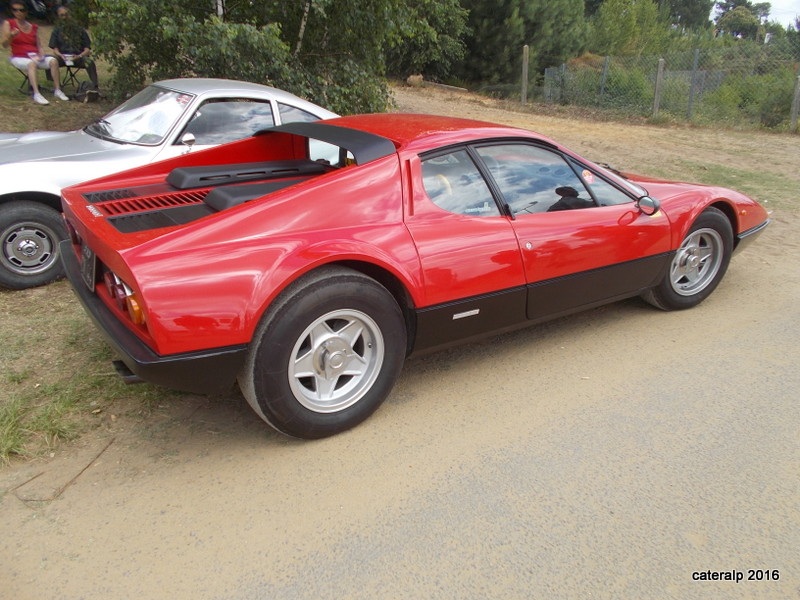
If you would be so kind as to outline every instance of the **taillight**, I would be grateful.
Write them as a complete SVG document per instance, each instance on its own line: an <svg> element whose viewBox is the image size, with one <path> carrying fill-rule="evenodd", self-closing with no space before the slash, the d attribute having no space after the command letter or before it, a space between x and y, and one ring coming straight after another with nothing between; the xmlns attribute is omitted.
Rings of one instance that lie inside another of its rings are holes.
<svg viewBox="0 0 800 600"><path fill-rule="evenodd" d="M132 322L137 325L144 325L146 321L144 311L140 302L133 290L122 281L117 275L110 271L106 271L103 277L107 293L111 299L121 311L127 312Z"/></svg>
<svg viewBox="0 0 800 600"><path fill-rule="evenodd" d="M111 271L106 271L103 278L109 296L115 303L120 310L126 310L126 298L128 294L127 286Z"/></svg>

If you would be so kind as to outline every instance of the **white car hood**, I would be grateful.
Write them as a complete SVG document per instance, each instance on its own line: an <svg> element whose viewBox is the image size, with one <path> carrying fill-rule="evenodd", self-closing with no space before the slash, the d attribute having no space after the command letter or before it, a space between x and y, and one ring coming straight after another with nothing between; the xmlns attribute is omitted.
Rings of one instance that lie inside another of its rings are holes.
<svg viewBox="0 0 800 600"><path fill-rule="evenodd" d="M38 132L20 135L14 134L0 134L0 164L36 161L83 160L98 160L99 153L109 153L108 158L116 162L122 160L130 160L133 167L137 163L148 162L148 158L158 151L157 147L140 146L129 144L122 144L96 138L79 130L71 132Z"/></svg>
<svg viewBox="0 0 800 600"><path fill-rule="evenodd" d="M82 131L64 132L38 132L19 136L0 134L0 195L20 193L38 192L58 196L63 188L106 175L150 163L156 158L162 147L115 143L90 136Z"/></svg>

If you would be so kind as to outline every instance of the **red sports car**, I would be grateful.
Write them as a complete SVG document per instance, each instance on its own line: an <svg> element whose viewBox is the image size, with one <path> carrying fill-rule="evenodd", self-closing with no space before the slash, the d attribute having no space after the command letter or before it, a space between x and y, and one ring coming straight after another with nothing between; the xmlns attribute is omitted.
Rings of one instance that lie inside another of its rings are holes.
<svg viewBox="0 0 800 600"><path fill-rule="evenodd" d="M729 189L630 176L598 165L533 132L481 122L422 115L378 114L346 117L325 122L286 124L214 149L193 153L68 188L62 194L70 237L62 248L66 271L82 303L121 357L116 366L125 377L205 394L239 385L254 410L277 431L303 438L324 437L354 426L371 414L390 393L406 356L638 295L661 309L685 309L701 303L720 283L733 253L757 237L769 222L765 210L752 199Z"/></svg>

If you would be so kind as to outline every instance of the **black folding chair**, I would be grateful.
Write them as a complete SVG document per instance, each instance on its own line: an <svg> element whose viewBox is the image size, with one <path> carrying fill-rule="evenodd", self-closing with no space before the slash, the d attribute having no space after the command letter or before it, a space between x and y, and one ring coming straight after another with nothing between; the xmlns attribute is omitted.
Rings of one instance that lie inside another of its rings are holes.
<svg viewBox="0 0 800 600"><path fill-rule="evenodd" d="M66 74L62 78L62 87L66 87L71 86L77 89L82 81L78 76L81 71L86 71L86 67L80 67L73 65L65 65L66 70Z"/></svg>
<svg viewBox="0 0 800 600"><path fill-rule="evenodd" d="M32 93L27 73L18 69L18 71L21 75L22 79L18 87L18 92L28 95Z"/></svg>

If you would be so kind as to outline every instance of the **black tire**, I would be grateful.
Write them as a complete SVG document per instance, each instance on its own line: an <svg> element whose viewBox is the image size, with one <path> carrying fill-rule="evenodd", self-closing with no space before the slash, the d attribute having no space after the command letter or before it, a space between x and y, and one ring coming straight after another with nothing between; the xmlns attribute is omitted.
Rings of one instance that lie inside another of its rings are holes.
<svg viewBox="0 0 800 600"><path fill-rule="evenodd" d="M67 238L61 215L58 211L42 203L21 200L0 204L0 285L11 289L18 290L39 286L63 277L64 273L59 250L59 242Z"/></svg>
<svg viewBox="0 0 800 600"><path fill-rule="evenodd" d="M712 293L722 279L726 271L731 257L733 245L733 233L731 224L727 217L718 209L709 206L694 222L672 260L669 270L660 283L642 296L646 301L663 310L678 310L691 308L699 304Z"/></svg>
<svg viewBox="0 0 800 600"><path fill-rule="evenodd" d="M325 267L311 273L297 281L279 296L263 317L254 337L239 382L243 394L256 413L276 430L294 437L312 439L326 437L354 427L373 413L389 394L401 370L406 350L406 332L402 312L394 298L385 288L372 279L356 271L341 267Z"/></svg>

